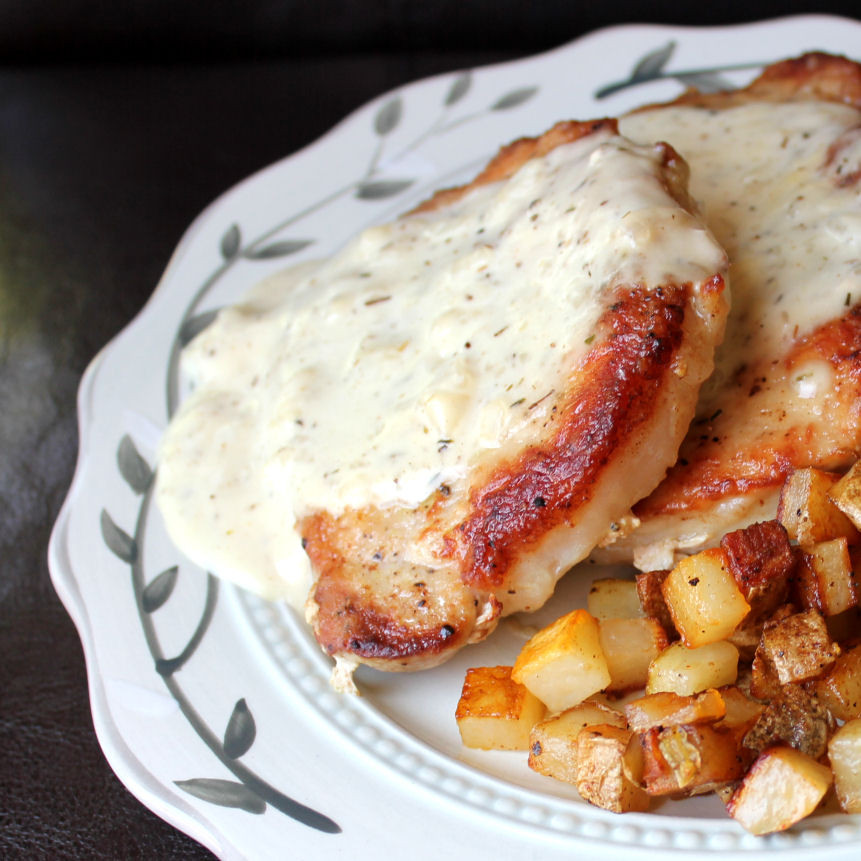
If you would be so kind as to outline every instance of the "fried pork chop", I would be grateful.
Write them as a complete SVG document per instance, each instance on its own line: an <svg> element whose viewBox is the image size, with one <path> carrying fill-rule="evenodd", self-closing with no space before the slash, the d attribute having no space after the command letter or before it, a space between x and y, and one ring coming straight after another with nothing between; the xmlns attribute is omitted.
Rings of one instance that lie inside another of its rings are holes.
<svg viewBox="0 0 861 861"><path fill-rule="evenodd" d="M394 671L430 667L491 632L502 614L537 608L549 597L559 576L586 555L633 503L651 491L674 461L727 319L726 255L694 212L686 193L685 163L666 145L633 146L607 121L559 124L541 137L520 140L503 149L471 185L439 193L411 214L365 232L329 260L262 288L220 317L190 345L183 361L196 386L165 434L160 455L156 495L173 540L197 562L271 597L309 594L305 611L320 645L344 668L359 662ZM299 560L300 542L310 566L310 581L286 585Z"/></svg>
<svg viewBox="0 0 861 861"><path fill-rule="evenodd" d="M667 139L691 165L690 189L707 222L730 255L733 304L725 340L717 353L715 373L702 389L695 419L666 480L633 510L642 525L600 554L602 559L631 560L644 569L670 567L675 550L691 551L714 543L725 532L774 515L777 495L785 477L795 467L816 466L828 469L847 467L861 452L861 65L821 53L775 64L744 90L712 94L689 93L673 103L646 108L619 120L622 132L635 140Z"/></svg>

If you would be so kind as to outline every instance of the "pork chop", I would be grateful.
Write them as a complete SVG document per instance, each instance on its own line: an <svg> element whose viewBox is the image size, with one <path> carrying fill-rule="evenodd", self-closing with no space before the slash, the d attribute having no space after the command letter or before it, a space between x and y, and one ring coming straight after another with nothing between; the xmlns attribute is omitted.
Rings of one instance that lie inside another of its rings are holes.
<svg viewBox="0 0 861 861"><path fill-rule="evenodd" d="M861 454L861 143L861 65L820 53L772 65L745 90L712 94L689 93L669 105L651 106L619 120L621 131L634 140L668 139L692 167L690 188L706 220L730 255L733 304L725 340L717 353L715 373L702 389L695 419L667 479L633 510L642 525L600 554L601 559L630 560L645 569L669 567L677 550L692 551L715 543L723 533L774 515L777 495L786 475L795 467L845 468Z"/></svg>
<svg viewBox="0 0 861 861"><path fill-rule="evenodd" d="M561 123L543 135L506 146L471 185L440 193L409 215L367 231L319 267L288 276L227 311L192 344L184 361L197 386L164 436L156 492L174 541L202 564L273 597L283 596L301 544L310 563L310 583L294 584L293 593L310 592L306 611L320 645L344 666L358 662L396 670L430 667L491 632L501 614L540 607L562 574L587 554L634 502L651 491L674 461L724 328L727 312L726 255L689 205L685 164L666 144L635 146L618 135L615 122Z"/></svg>

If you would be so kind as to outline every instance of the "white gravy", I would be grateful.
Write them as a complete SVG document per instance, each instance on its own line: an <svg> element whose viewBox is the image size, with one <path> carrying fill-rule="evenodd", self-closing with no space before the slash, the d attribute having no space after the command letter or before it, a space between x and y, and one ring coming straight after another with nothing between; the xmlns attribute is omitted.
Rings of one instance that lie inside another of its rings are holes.
<svg viewBox="0 0 861 861"><path fill-rule="evenodd" d="M442 483L461 488L475 459L533 430L545 420L550 401L543 400L588 346L606 294L616 285L700 282L723 268L724 254L709 232L670 197L659 178L661 150L602 133L558 148L525 164L510 180L475 189L453 205L366 230L329 261L284 272L254 289L239 305L228 309L184 351L182 369L195 387L164 435L159 459L157 499L175 543L199 564L269 597L285 597L300 605L307 595L310 573L293 524L311 510L343 511L348 506L417 505Z"/></svg>
<svg viewBox="0 0 861 861"><path fill-rule="evenodd" d="M861 183L840 188L839 176L861 168L861 137L858 110L835 103L799 102L782 104L756 103L715 111L692 107L664 108L630 115L619 120L621 132L636 141L668 140L690 165L690 190L711 230L729 253L732 305L724 342L717 352L715 372L703 387L698 405L699 415L711 415L728 380L732 379L742 356L748 365L781 357L797 337L842 314L861 299ZM806 376L798 397L813 398L816 385L829 382L827 373ZM835 159L826 167L830 146L839 139L845 143Z"/></svg>

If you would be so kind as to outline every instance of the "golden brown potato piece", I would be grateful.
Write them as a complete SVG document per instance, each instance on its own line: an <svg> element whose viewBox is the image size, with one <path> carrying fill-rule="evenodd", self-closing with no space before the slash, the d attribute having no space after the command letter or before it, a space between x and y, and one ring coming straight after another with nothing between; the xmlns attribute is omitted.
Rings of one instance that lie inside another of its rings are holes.
<svg viewBox="0 0 861 861"><path fill-rule="evenodd" d="M781 490L777 514L778 521L785 527L789 537L797 541L803 547L834 538L845 536L853 543L858 543L859 534L854 525L832 501L829 494L841 476L810 467L796 470L787 478Z"/></svg>
<svg viewBox="0 0 861 861"><path fill-rule="evenodd" d="M610 684L611 676L601 647L598 623L586 610L578 609L560 618L533 636L523 647L514 664L512 678L525 686L546 705L551 712L558 712L577 704Z"/></svg>
<svg viewBox="0 0 861 861"><path fill-rule="evenodd" d="M809 756L787 746L777 746L764 751L750 769L727 803L728 813L752 834L760 835L785 830L814 811L833 782L830 769Z"/></svg>
<svg viewBox="0 0 861 861"><path fill-rule="evenodd" d="M720 641L696 648L687 648L681 641L669 646L651 663L646 690L648 694L669 691L682 695L691 695L709 688L716 688L733 683L737 680L739 654L737 648L727 641Z"/></svg>
<svg viewBox="0 0 861 861"><path fill-rule="evenodd" d="M835 790L842 809L848 813L861 813L861 720L855 719L844 724L831 739L828 746L829 759L834 777Z"/></svg>
<svg viewBox="0 0 861 861"><path fill-rule="evenodd" d="M720 548L713 548L682 559L671 571L662 584L662 592L675 626L686 646L693 648L726 639L750 611L750 606L742 594L729 568L727 554Z"/></svg>
<svg viewBox="0 0 861 861"><path fill-rule="evenodd" d="M636 581L617 578L604 578L594 580L587 596L587 609L598 621L610 618L635 618L647 615L641 606Z"/></svg>
<svg viewBox="0 0 861 861"><path fill-rule="evenodd" d="M461 696L456 709L456 719L463 743L467 748L527 750L529 746L529 734L532 726L542 718L545 712L543 704L523 686L512 681L510 666L471 668L467 670Z"/></svg>
<svg viewBox="0 0 861 861"><path fill-rule="evenodd" d="M723 718L727 712L723 697L716 689L709 689L695 695L683 696L670 692L661 692L644 696L625 705L624 711L630 728L636 732L641 732L658 727L676 726L686 724L713 723Z"/></svg>
<svg viewBox="0 0 861 861"><path fill-rule="evenodd" d="M643 755L643 783L649 795L657 796L701 794L741 777L749 760L745 752L739 750L734 734L707 724L655 728L639 734Z"/></svg>
<svg viewBox="0 0 861 861"><path fill-rule="evenodd" d="M836 719L843 721L861 718L861 644L846 651L838 657L827 673L815 680L812 685L815 692L820 701Z"/></svg>
<svg viewBox="0 0 861 861"><path fill-rule="evenodd" d="M794 595L801 607L816 610L826 617L834 616L858 605L857 580L850 555L848 541L844 536L815 544L797 554L799 562L796 573Z"/></svg>
<svg viewBox="0 0 861 861"><path fill-rule="evenodd" d="M599 636L601 647L607 663L611 680L605 691L618 693L644 687L647 683L649 668L652 661L668 646L668 639L664 630L656 619L649 618L610 618L599 621Z"/></svg>
<svg viewBox="0 0 861 861"><path fill-rule="evenodd" d="M859 460L832 486L828 493L830 499L851 521L857 529L861 529L861 460Z"/></svg>

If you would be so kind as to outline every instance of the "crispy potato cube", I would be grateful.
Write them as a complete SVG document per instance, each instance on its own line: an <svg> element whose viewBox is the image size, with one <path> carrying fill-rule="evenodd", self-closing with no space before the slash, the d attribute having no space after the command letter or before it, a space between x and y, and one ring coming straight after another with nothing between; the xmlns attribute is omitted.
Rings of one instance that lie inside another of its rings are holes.
<svg viewBox="0 0 861 861"><path fill-rule="evenodd" d="M804 547L823 541L839 537L847 537L851 543L856 543L859 537L857 529L829 497L829 493L839 479L838 475L813 468L796 469L786 480L781 491L777 514L778 521L785 527L790 538L795 540Z"/></svg>
<svg viewBox="0 0 861 861"><path fill-rule="evenodd" d="M617 813L648 810L649 796L638 786L642 773L642 756L639 744L630 730L608 725L598 725L584 729L577 737L577 790L585 800L604 809Z"/></svg>
<svg viewBox="0 0 861 861"><path fill-rule="evenodd" d="M537 772L574 785L577 781L577 737L584 728L597 725L611 725L623 729L627 727L625 716L619 711L592 701L586 701L559 714L538 722L530 731L528 766Z"/></svg>
<svg viewBox="0 0 861 861"><path fill-rule="evenodd" d="M858 604L857 584L846 537L841 537L813 545L799 554L799 562L795 582L795 589L798 602L804 609L816 609L825 616L835 616Z"/></svg>
<svg viewBox="0 0 861 861"><path fill-rule="evenodd" d="M777 621L769 621L764 625L760 649L774 669L781 685L798 682L821 675L833 664L840 651L838 646L832 642L822 617L816 610L808 610Z"/></svg>
<svg viewBox="0 0 861 861"><path fill-rule="evenodd" d="M471 748L490 749L528 750L529 734L532 726L544 716L545 710L544 705L522 685L512 680L510 666L471 668L467 670L461 696L456 709L456 719L464 745Z"/></svg>
<svg viewBox="0 0 861 861"><path fill-rule="evenodd" d="M630 728L637 733L657 727L663 727L714 722L724 717L726 709L722 695L716 689L709 689L696 695L684 696L667 691L647 695L625 705L624 710Z"/></svg>
<svg viewBox="0 0 861 861"><path fill-rule="evenodd" d="M857 529L861 529L861 460L859 460L831 487L827 494L829 498L849 519Z"/></svg>
<svg viewBox="0 0 861 861"><path fill-rule="evenodd" d="M640 603L646 616L655 618L670 635L675 631L673 621L664 599L661 587L665 579L670 573L669 569L663 569L638 573L635 578Z"/></svg>
<svg viewBox="0 0 861 861"><path fill-rule="evenodd" d="M605 578L594 580L587 597L587 611L597 619L602 620L612 618L636 618L645 616L637 591L637 585L635 581L618 578Z"/></svg>
<svg viewBox="0 0 861 861"><path fill-rule="evenodd" d="M846 721L861 717L861 644L842 653L827 672L813 683L815 692L821 703L825 705L837 720Z"/></svg>
<svg viewBox="0 0 861 861"><path fill-rule="evenodd" d="M750 606L742 594L729 570L726 553L721 548L713 548L681 560L663 582L662 592L676 628L687 646L696 647L726 639L750 611Z"/></svg>
<svg viewBox="0 0 861 861"><path fill-rule="evenodd" d="M651 729L639 735L643 752L643 783L649 795L656 796L687 794L698 794L710 791L725 783L739 779L743 774L747 763L744 755L739 753L734 735L707 724L698 724Z"/></svg>
<svg viewBox="0 0 861 861"><path fill-rule="evenodd" d="M861 719L854 719L844 724L829 741L828 748L829 759L834 777L836 794L842 809L848 813L861 813Z"/></svg>
<svg viewBox="0 0 861 861"><path fill-rule="evenodd" d="M798 685L788 684L780 687L779 691L771 697L751 728L744 734L743 743L744 747L758 754L777 743L784 743L816 759L824 755L828 738L834 727L834 721L828 709L810 692Z"/></svg>
<svg viewBox="0 0 861 861"><path fill-rule="evenodd" d="M578 609L560 618L534 635L523 647L514 664L511 678L525 686L553 712L561 711L579 703L591 695L607 687L611 681L609 669L601 647L598 622L586 610Z"/></svg>
<svg viewBox="0 0 861 861"><path fill-rule="evenodd" d="M599 632L600 642L612 680L605 690L612 692L622 692L645 686L648 678L648 670L651 663L669 644L665 631L655 619L647 618L609 618L599 621Z"/></svg>
<svg viewBox="0 0 861 861"><path fill-rule="evenodd" d="M751 606L753 615L760 615L770 612L786 600L790 581L796 566L796 561L785 528L775 520L752 524L744 529L728 533L721 539L720 545L726 554L727 564L743 596Z"/></svg>
<svg viewBox="0 0 861 861"><path fill-rule="evenodd" d="M831 785L832 777L830 769L809 756L786 746L776 746L764 751L755 762L727 803L728 814L752 834L759 835L785 830L814 811Z"/></svg>
<svg viewBox="0 0 861 861"><path fill-rule="evenodd" d="M669 691L682 695L691 695L710 688L716 688L736 682L738 667L738 649L727 641L721 641L692 649L681 643L675 643L662 652L650 665L646 690L648 694Z"/></svg>

